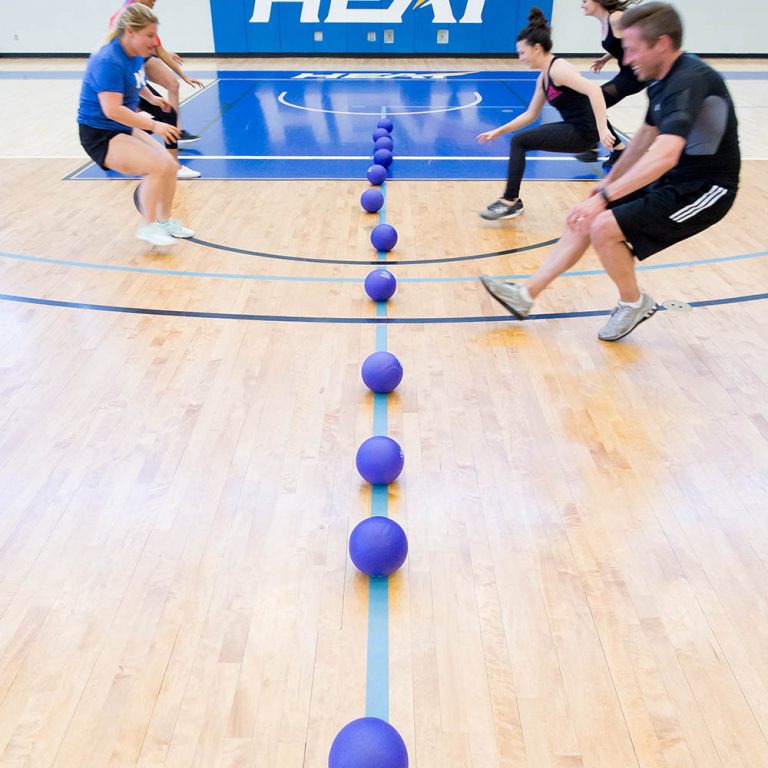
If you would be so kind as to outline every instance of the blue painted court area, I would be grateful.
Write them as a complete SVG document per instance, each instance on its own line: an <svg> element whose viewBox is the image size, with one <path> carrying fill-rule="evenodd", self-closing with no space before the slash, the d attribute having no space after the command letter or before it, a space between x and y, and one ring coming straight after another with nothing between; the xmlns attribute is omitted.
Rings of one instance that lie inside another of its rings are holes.
<svg viewBox="0 0 768 768"><path fill-rule="evenodd" d="M373 143L371 135L382 112L394 121L395 162L390 170L390 179L505 179L509 138L503 137L490 144L479 145L475 135L509 121L524 111L532 95L537 73L469 72L231 72L219 72L215 81L183 104L184 127L202 137L200 141L180 151L181 160L203 174L203 179L360 179L371 162ZM578 162L570 155L537 152L529 155L525 178L546 180L595 179L598 168ZM121 178L119 174L103 171L92 163L72 174L71 179ZM560 119L556 112L546 107L543 120Z"/></svg>

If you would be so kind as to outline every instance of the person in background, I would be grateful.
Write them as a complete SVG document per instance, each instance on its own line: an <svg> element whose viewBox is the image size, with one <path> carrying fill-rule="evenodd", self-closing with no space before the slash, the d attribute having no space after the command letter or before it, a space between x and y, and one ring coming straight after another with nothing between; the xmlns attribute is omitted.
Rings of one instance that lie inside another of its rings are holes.
<svg viewBox="0 0 768 768"><path fill-rule="evenodd" d="M509 219L518 216L525 210L519 193L525 167L526 153L533 150L569 153L584 151L594 146L599 139L610 146L614 139L608 127L605 103L602 92L597 84L586 79L568 62L552 54L551 30L541 10L533 7L530 12L527 26L517 36L517 49L520 60L541 73L537 79L534 94L525 112L501 127L479 134L476 139L482 144L507 133L515 133L511 140L506 189L501 197L489 205L479 216L487 220ZM522 130L538 119L546 102L561 114L562 121L544 124Z"/></svg>
<svg viewBox="0 0 768 768"><path fill-rule="evenodd" d="M631 68L625 63L622 42L623 35L622 20L624 10L638 0L581 0L581 5L584 15L596 18L601 24L601 43L606 54L593 62L589 70L598 74L611 59L616 59L620 69L615 77L601 86L604 95L607 109L614 106L628 96L640 92L645 88L645 84L638 80ZM612 153L603 164L603 168L608 171L618 159L625 146L614 129L615 142ZM597 147L577 155L577 159L586 162L595 162L598 158Z"/></svg>
<svg viewBox="0 0 768 768"><path fill-rule="evenodd" d="M134 4L124 9L117 19L110 40L88 59L81 90L77 118L81 143L88 155L102 168L144 177L141 186L140 199L143 221L136 233L136 237L155 246L170 246L176 244L176 238L189 238L195 233L170 216L176 185L177 163L169 153L148 134L155 133L166 142L174 142L180 134L174 119L164 122L138 112L139 99L143 98L165 114L172 115L174 110L166 100L149 92L145 83L144 62L155 51L158 19L146 5Z"/></svg>

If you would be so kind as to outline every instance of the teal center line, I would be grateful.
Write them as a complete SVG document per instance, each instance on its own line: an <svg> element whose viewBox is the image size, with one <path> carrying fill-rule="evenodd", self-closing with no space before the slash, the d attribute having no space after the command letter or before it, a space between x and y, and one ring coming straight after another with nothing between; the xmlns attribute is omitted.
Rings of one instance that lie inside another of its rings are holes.
<svg viewBox="0 0 768 768"><path fill-rule="evenodd" d="M389 721L389 651L388 578L369 578L369 602L366 681L366 716ZM388 429L388 394L373 394L373 434L386 436ZM372 485L371 489L370 516L388 516L388 485ZM386 324L375 327L375 351L387 351L388 328ZM384 202L377 219L380 224L386 223L387 203L386 180L381 186ZM387 318L387 301L377 301L376 306L376 317ZM387 253L378 250L377 258L384 261L387 257Z"/></svg>

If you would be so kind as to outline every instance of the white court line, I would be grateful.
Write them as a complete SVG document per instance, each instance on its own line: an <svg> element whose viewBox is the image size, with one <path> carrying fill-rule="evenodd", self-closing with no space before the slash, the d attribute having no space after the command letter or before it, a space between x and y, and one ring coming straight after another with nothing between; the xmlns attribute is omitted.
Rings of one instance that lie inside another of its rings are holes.
<svg viewBox="0 0 768 768"><path fill-rule="evenodd" d="M304 111L319 113L370 116L381 116L381 109L374 112L361 112L314 108L290 103L284 99L288 91L284 91L278 96L278 101L285 106ZM455 107L451 107L420 111L394 112L388 112L388 116L401 115L440 114L448 112L466 109L477 105L482 102L482 96L477 92L472 92L475 98L474 102L468 104Z"/></svg>

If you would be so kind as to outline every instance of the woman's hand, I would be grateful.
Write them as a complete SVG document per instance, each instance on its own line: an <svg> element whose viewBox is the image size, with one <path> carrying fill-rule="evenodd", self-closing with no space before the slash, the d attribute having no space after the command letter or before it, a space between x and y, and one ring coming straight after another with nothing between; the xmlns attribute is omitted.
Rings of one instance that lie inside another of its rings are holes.
<svg viewBox="0 0 768 768"><path fill-rule="evenodd" d="M600 140L602 144L606 147L610 149L614 144L616 140L615 137L608 127L609 126L605 125L599 130Z"/></svg>
<svg viewBox="0 0 768 768"><path fill-rule="evenodd" d="M170 102L166 99L162 97L151 95L152 97L146 100L156 106L160 107L164 112L170 112L172 106Z"/></svg>
<svg viewBox="0 0 768 768"><path fill-rule="evenodd" d="M492 141L500 135L496 129L477 135L476 140L481 144Z"/></svg>
<svg viewBox="0 0 768 768"><path fill-rule="evenodd" d="M590 71L594 73L599 73L605 65L606 61L607 60L603 57L595 60L590 67Z"/></svg>
<svg viewBox="0 0 768 768"><path fill-rule="evenodd" d="M161 137L165 143L173 143L178 141L180 134L180 130L177 126L157 121L153 121L153 133Z"/></svg>
<svg viewBox="0 0 768 768"><path fill-rule="evenodd" d="M186 84L194 87L203 88L204 86L203 82L195 79L191 79L187 76L183 76L183 80Z"/></svg>

